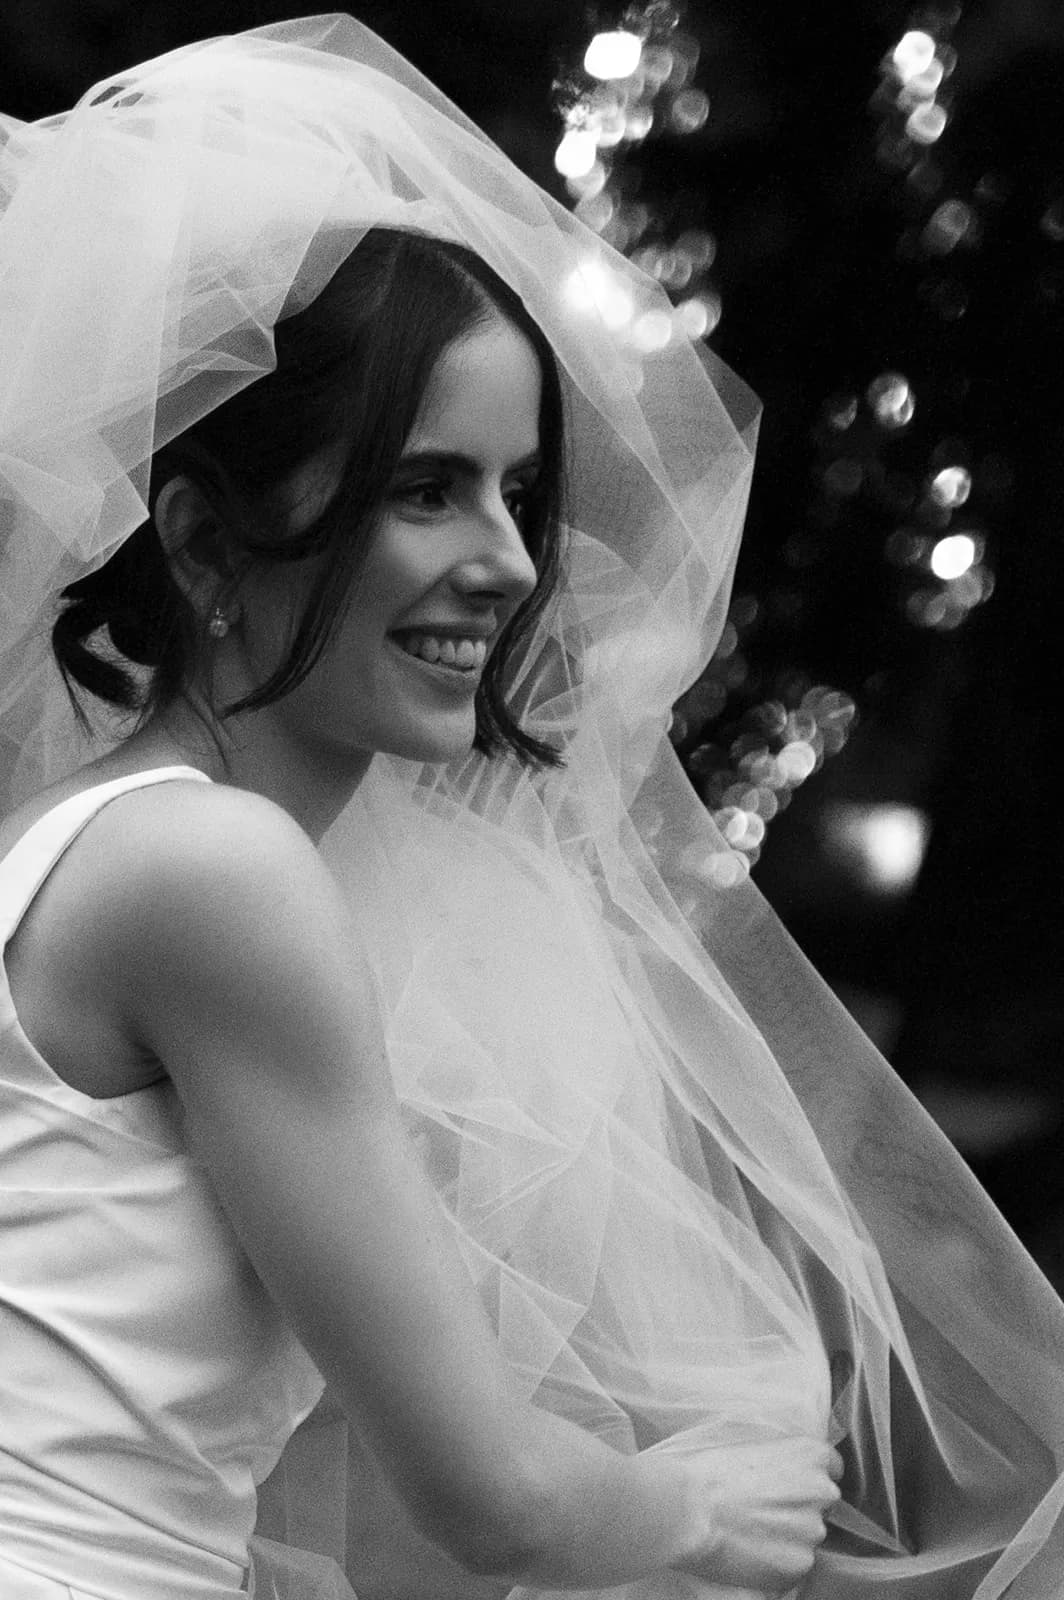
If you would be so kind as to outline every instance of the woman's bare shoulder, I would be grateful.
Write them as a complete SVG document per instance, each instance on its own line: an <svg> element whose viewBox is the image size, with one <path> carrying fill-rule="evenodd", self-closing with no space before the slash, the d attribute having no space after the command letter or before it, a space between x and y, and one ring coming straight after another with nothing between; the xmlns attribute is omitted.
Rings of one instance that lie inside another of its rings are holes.
<svg viewBox="0 0 1064 1600"><path fill-rule="evenodd" d="M215 972L220 982L261 943L264 925L274 926L279 941L307 936L309 927L334 941L346 933L345 909L332 879L308 835L280 806L253 791L178 777L125 791L100 808L44 886L49 943L55 961L109 986L134 973L146 974L153 963L178 977L196 967L201 980Z"/></svg>
<svg viewBox="0 0 1064 1600"><path fill-rule="evenodd" d="M202 816L216 812L220 826L240 808L241 797L247 801L247 812L265 815L270 808L284 818L287 814L260 795L225 784L201 782L189 767L187 777L176 769L162 782L138 785L111 799L99 812L100 828L93 818L93 831L103 836L106 820L117 812L133 827L141 820L147 826L181 805L185 797L201 796L191 804ZM0 819L0 859L40 820L64 803L116 779L137 776L137 768L102 761L77 769L29 796Z"/></svg>
<svg viewBox="0 0 1064 1600"><path fill-rule="evenodd" d="M134 807L117 802L101 813L100 849L106 861L106 884L98 960L101 980L124 1015L127 1031L164 1065L187 1106L229 1118L234 1106L218 1101L217 1074L255 1094L274 1094L294 1075L338 1104L353 1092L390 1093L384 1071L374 979L344 899L310 838L282 808L259 794L227 786L174 782L138 791Z"/></svg>
<svg viewBox="0 0 1064 1600"><path fill-rule="evenodd" d="M5 951L5 964L21 1020L39 1050L61 1076L92 1095L122 1093L159 1071L143 1019L166 1002L179 1018L216 995L230 1005L238 989L260 994L259 1009L283 994L294 942L314 938L328 951L351 947L343 905L312 842L284 810L256 793L176 775L166 781L136 786L113 797L94 814L44 880ZM118 775L106 770L78 773L42 792L6 820L0 839L3 853L56 806Z"/></svg>
<svg viewBox="0 0 1064 1600"><path fill-rule="evenodd" d="M105 864L112 847L121 854L121 881L128 882L130 869L136 865L151 871L174 866L216 865L219 852L226 858L272 851L316 857L317 852L305 833L283 808L256 792L221 783L201 781L190 773L187 777L176 772L164 781L138 785L109 798L82 831L91 848L78 848L70 857L83 860L87 871ZM41 819L67 801L109 781L114 774L83 769L43 789L0 820L0 858Z"/></svg>
<svg viewBox="0 0 1064 1600"><path fill-rule="evenodd" d="M198 911L216 918L230 905L235 915L265 898L273 904L279 894L300 898L300 887L309 884L315 897L332 893L332 880L311 839L281 806L256 792L224 784L176 778L122 793L100 810L85 833L85 848L79 851L84 869L115 911L137 911L138 923L161 907L195 917Z"/></svg>

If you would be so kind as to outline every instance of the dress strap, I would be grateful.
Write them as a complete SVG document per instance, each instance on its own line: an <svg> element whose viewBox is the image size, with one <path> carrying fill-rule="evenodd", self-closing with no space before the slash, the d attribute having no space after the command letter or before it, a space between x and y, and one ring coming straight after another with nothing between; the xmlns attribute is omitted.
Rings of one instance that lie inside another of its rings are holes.
<svg viewBox="0 0 1064 1600"><path fill-rule="evenodd" d="M189 766L170 766L135 773L83 790L52 808L29 827L0 862L0 952L13 935L27 909L58 860L97 813L112 800L134 789L176 779L188 779L210 782L206 774Z"/></svg>

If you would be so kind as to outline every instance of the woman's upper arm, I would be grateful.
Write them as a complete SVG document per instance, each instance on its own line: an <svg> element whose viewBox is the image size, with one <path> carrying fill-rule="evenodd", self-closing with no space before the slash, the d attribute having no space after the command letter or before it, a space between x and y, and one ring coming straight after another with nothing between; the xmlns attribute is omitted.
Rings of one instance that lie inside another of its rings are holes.
<svg viewBox="0 0 1064 1600"><path fill-rule="evenodd" d="M317 853L290 819L259 797L218 790L183 796L164 827L140 829L127 849L126 885L112 959L120 966L132 1025L169 1072L184 1106L190 1142L206 1164L231 1221L257 1270L319 1365L354 1412L413 1512L433 1536L460 1548L470 1518L490 1538L494 1509L502 1526L520 1524L519 1502L530 1493L512 1449L522 1408L438 1203L412 1154L391 1086L374 992L340 896Z"/></svg>

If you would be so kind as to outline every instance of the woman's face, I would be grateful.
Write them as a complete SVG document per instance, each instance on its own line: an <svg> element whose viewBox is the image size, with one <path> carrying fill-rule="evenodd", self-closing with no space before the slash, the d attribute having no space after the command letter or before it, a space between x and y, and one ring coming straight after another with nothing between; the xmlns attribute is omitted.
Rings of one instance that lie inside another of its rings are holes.
<svg viewBox="0 0 1064 1600"><path fill-rule="evenodd" d="M269 709L291 735L350 755L386 752L416 760L445 761L469 752L475 733L474 698L486 657L504 625L535 587L536 571L521 534L522 503L539 470L540 366L532 345L510 324L497 316L446 348L436 367L400 461L380 523L341 626L306 680ZM306 524L321 510L334 484L320 462L293 478L293 523ZM252 659L257 655L254 624L245 642ZM247 621L269 620L256 603ZM285 585L284 570L275 568L272 582Z"/></svg>

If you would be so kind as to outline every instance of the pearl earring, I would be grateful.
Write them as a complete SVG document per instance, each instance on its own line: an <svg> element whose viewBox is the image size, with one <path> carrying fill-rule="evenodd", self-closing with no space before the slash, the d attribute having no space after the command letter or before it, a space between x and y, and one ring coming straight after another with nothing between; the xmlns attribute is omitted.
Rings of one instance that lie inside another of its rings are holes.
<svg viewBox="0 0 1064 1600"><path fill-rule="evenodd" d="M230 620L220 607L215 607L207 624L207 632L212 639L220 641L226 637L230 629Z"/></svg>

